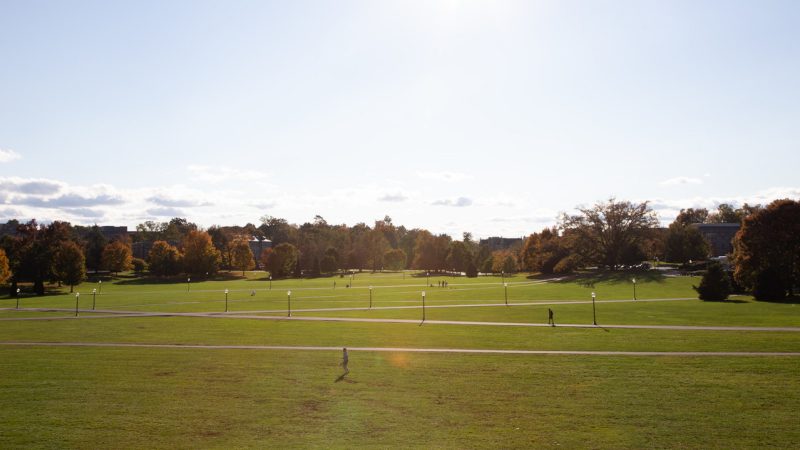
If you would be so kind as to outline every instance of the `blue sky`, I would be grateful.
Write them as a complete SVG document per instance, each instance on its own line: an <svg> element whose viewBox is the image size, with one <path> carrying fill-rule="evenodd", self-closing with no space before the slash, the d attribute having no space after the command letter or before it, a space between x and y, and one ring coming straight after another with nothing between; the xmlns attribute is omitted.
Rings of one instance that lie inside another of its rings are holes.
<svg viewBox="0 0 800 450"><path fill-rule="evenodd" d="M204 226L255 223L266 214L301 224L319 214L330 223L371 223L388 215L398 224L452 234L521 236L555 223L558 213L609 198L651 202L663 221L670 222L680 208L800 197L800 26L800 3L771 1L365 1L361 2L173 1L166 2L0 1L0 221L14 218L129 225L180 216Z"/></svg>

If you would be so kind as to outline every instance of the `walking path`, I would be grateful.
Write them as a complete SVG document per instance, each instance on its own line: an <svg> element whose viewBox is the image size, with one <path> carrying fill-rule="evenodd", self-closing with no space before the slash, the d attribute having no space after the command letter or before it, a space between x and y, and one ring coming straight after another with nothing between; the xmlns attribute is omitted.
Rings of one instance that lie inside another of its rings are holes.
<svg viewBox="0 0 800 450"><path fill-rule="evenodd" d="M648 351L582 351L560 350L521 350L487 349L431 348L381 347L348 347L348 351L383 352L445 353L480 354L546 355L577 355L600 356L670 356L693 357L736 357L740 356L749 357L800 357L800 352L670 352ZM66 342L0 342L0 346L72 347L138 348L191 349L226 350L271 350L314 351L332 351L341 352L341 346L332 347L328 346L280 346L258 345L215 345L116 343Z"/></svg>

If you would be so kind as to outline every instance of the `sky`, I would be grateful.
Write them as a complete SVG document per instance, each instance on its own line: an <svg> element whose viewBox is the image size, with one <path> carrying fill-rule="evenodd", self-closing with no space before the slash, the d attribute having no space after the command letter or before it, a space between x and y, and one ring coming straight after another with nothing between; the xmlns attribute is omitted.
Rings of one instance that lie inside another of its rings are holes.
<svg viewBox="0 0 800 450"><path fill-rule="evenodd" d="M648 202L666 224L682 209L800 197L800 1L604 1L600 0L518 1L134 1L0 1L0 220L67 220L74 224L125 225L183 217L201 226L258 224L264 215L300 224L320 215L330 224L372 223L388 215L398 225L453 235L521 237L557 223L559 214L609 199Z"/></svg>

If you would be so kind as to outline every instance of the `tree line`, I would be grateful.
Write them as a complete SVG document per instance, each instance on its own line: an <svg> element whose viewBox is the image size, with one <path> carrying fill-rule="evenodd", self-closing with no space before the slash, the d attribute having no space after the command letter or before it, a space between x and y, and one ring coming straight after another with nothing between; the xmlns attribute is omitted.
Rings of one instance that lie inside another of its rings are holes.
<svg viewBox="0 0 800 450"><path fill-rule="evenodd" d="M800 247L798 243L800 217L796 200L778 200L765 207L745 205L738 209L724 203L715 210L685 208L666 229L659 227L658 217L647 202L637 203L612 199L579 209L576 214L561 214L557 225L534 233L510 248L494 249L486 242L478 242L466 231L459 240L423 229L396 226L388 216L370 226L362 222L354 225L330 224L320 216L300 225L290 224L284 219L268 216L262 217L259 225L213 226L205 230L183 218L175 218L167 222L145 222L137 226L135 232L108 241L97 227L74 226L58 221L44 226L35 222L19 223L13 220L1 226L5 232L0 242L0 284L10 280L12 296L20 282L32 282L36 293L44 294L44 282L58 282L73 286L86 277L87 271L121 272L132 269L159 277L211 275L220 270L250 270L258 264L276 278L295 276L319 276L345 270L392 270L413 269L436 272L451 271L477 277L479 272L491 273L527 271L563 275L589 266L613 270L656 259L679 263L707 259L711 247L694 224L735 222L743 224L734 242L735 281L748 291L769 296L791 293L798 279ZM132 258L131 246L138 243L151 244L145 259ZM254 239L271 241L272 246L255 256L248 242Z"/></svg>

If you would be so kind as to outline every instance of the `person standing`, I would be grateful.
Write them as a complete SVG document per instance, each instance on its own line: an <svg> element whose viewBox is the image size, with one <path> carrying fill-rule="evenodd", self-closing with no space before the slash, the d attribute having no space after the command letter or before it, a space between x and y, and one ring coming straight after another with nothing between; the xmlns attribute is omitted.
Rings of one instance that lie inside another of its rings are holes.
<svg viewBox="0 0 800 450"><path fill-rule="evenodd" d="M341 364L344 370L344 372L343 376L348 374L349 373L348 364L349 360L348 353L346 348L343 348L343 353L342 362Z"/></svg>
<svg viewBox="0 0 800 450"><path fill-rule="evenodd" d="M554 319L554 314L552 310L553 309L548 308L548 324L552 325L550 326L555 326Z"/></svg>

